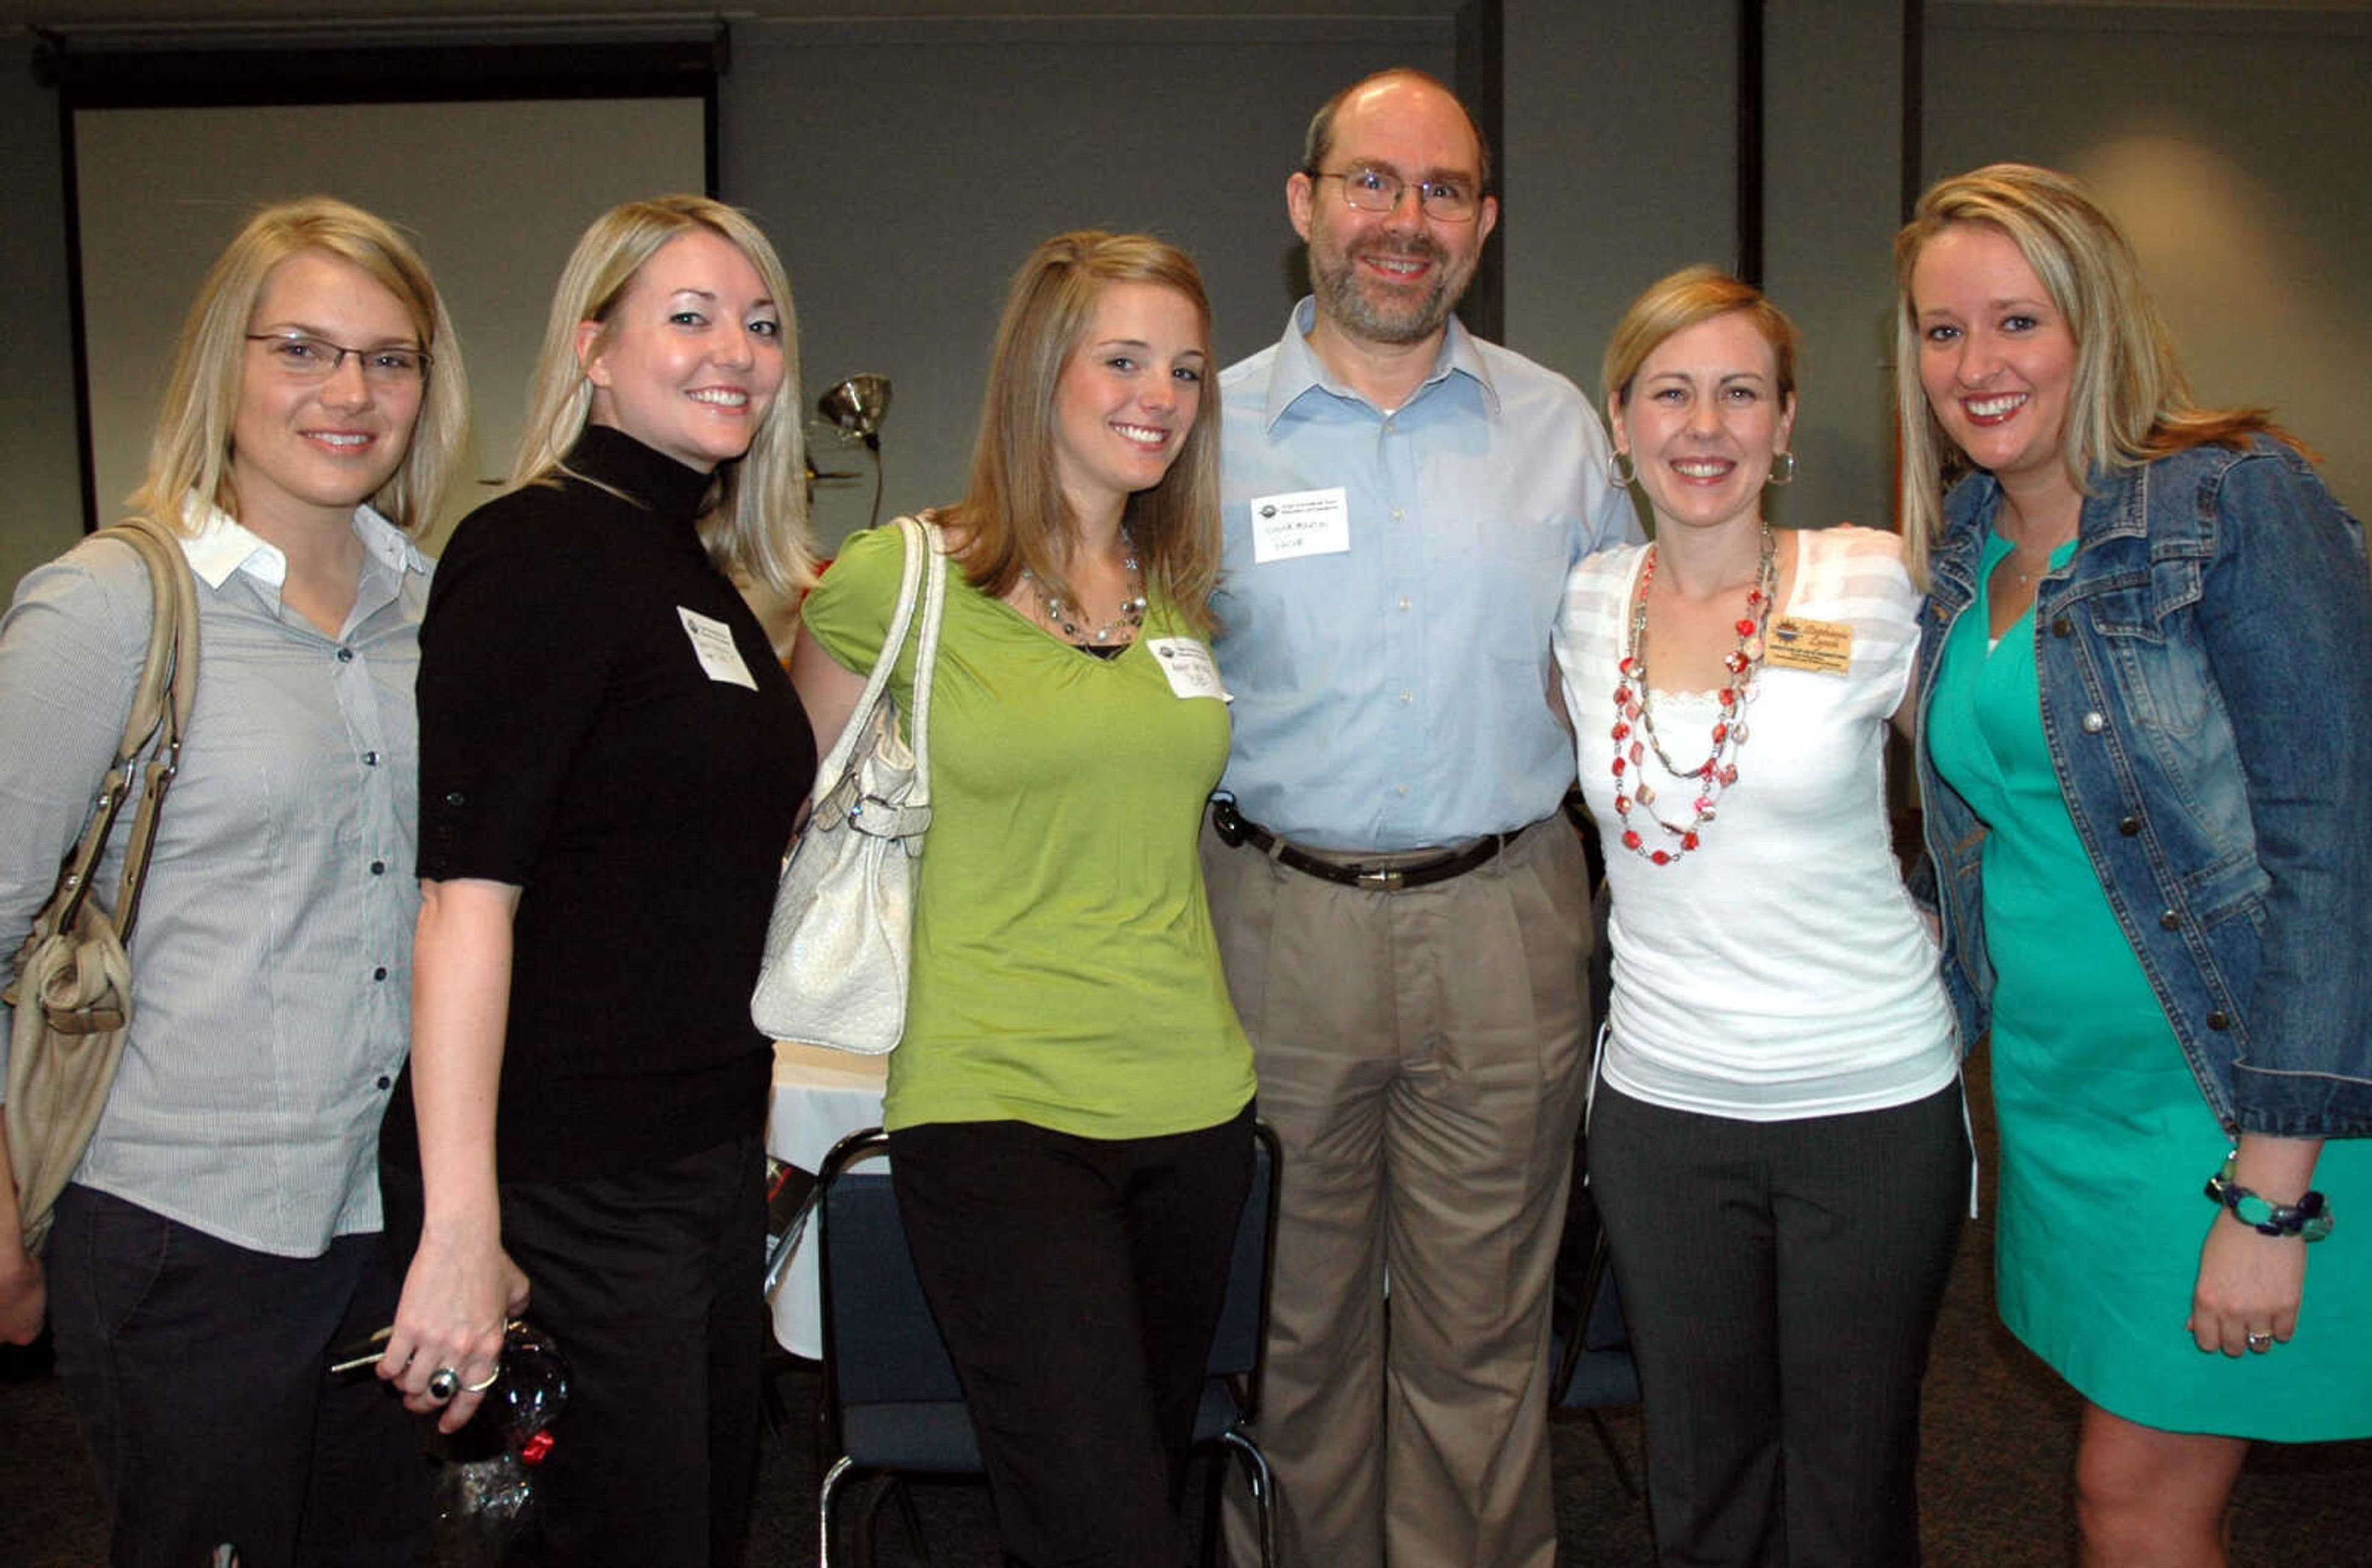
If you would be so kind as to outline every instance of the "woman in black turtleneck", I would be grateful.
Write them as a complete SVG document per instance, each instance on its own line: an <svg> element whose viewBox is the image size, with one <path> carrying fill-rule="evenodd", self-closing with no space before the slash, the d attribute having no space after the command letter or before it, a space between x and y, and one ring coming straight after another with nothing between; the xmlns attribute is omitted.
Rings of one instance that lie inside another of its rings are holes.
<svg viewBox="0 0 2372 1568"><path fill-rule="evenodd" d="M392 1241L417 1240L381 1373L449 1432L467 1420L496 1370L505 1318L526 1309L571 1359L574 1398L537 1481L542 1498L513 1560L585 1564L738 1562L754 1472L763 1251L762 1127L772 1052L747 1016L781 857L816 763L808 723L735 579L795 594L809 581L794 322L786 279L771 245L741 213L701 197L669 197L613 209L580 239L557 288L513 489L462 522L439 566L422 633L420 914L412 1068L392 1102L381 1146Z"/></svg>

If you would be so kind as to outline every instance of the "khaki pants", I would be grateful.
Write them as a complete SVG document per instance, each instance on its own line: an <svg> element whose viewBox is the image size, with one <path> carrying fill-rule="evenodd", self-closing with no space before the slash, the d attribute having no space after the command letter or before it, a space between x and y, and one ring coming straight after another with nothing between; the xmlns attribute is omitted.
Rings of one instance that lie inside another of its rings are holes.
<svg viewBox="0 0 2372 1568"><path fill-rule="evenodd" d="M1546 1426L1551 1283L1584 1084L1588 899L1580 842L1561 816L1529 829L1494 863L1448 881L1399 893L1350 889L1283 867L1254 848L1226 846L1206 825L1202 851L1230 992L1257 1052L1260 1111L1284 1147L1267 1378L1256 1433L1279 1477L1281 1559L1298 1568L1549 1568L1556 1552ZM1256 1562L1243 1509L1229 1515L1231 1560Z"/></svg>

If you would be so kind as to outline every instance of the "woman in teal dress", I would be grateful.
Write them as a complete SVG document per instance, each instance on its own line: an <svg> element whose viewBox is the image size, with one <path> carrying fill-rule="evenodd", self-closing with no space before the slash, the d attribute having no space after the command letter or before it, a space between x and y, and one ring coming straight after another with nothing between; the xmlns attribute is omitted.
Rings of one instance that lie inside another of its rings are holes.
<svg viewBox="0 0 2372 1568"><path fill-rule="evenodd" d="M2360 804L2372 786L2372 608L2360 525L2329 494L2302 449L2258 412L2195 405L2121 232L2076 181L2040 168L1997 164L1932 188L1896 243L1906 556L1930 593L1917 685L1926 823L1951 987L1970 1041L1989 1025L2002 1148L1997 1261L2004 1321L2086 1398L2076 1494L2086 1564L2187 1568L2225 1563L2222 1516L2250 1442L2372 1436L2372 1233L2332 1225L2372 1184L2372 991L2362 963L2372 932L2372 850Z"/></svg>

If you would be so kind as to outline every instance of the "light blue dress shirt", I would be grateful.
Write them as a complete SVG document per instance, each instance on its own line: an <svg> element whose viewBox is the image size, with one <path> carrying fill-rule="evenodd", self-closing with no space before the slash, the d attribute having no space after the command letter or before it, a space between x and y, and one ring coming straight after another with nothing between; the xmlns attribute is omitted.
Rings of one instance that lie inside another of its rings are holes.
<svg viewBox="0 0 2372 1568"><path fill-rule="evenodd" d="M133 948L134 1016L117 1081L75 1179L251 1250L290 1257L318 1257L335 1236L380 1228L376 1158L380 1118L409 1047L417 753L413 691L431 563L401 533L366 506L354 517L364 554L355 603L339 637L327 636L282 602L285 555L220 511L192 501L182 549L198 581L201 676L180 772L164 809ZM122 734L153 612L147 575L130 549L88 540L26 577L0 625L0 954L13 955L49 894ZM96 885L112 898L133 814L124 812L100 864ZM0 1007L0 1066L9 1014Z"/></svg>
<svg viewBox="0 0 2372 1568"><path fill-rule="evenodd" d="M1307 342L1316 307L1305 297L1280 342L1223 372L1224 576L1214 604L1223 626L1215 652L1233 703L1233 754L1223 783L1247 818L1298 843L1335 850L1403 851L1517 830L1550 816L1576 778L1574 742L1549 705L1550 643L1568 570L1587 553L1642 537L1627 494L1609 482L1610 446L1599 420L1571 381L1449 322L1432 374L1400 410L1383 411L1331 377ZM1340 487L1346 493L1348 549L1257 561L1255 507L1267 497Z"/></svg>

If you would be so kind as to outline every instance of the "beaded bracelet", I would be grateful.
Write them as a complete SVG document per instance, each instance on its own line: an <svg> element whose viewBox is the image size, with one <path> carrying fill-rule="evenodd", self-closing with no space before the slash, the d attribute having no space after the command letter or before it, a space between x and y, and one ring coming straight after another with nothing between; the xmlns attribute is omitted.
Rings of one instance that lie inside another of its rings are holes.
<svg viewBox="0 0 2372 1568"><path fill-rule="evenodd" d="M2276 1204L2233 1180L2237 1156L2235 1150L2205 1184L2205 1196L2230 1211L2241 1222L2262 1235L2278 1237L2294 1236L2310 1244L2330 1236L2335 1225L2324 1192L2309 1190L2294 1204Z"/></svg>

